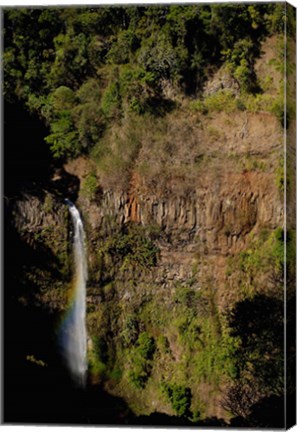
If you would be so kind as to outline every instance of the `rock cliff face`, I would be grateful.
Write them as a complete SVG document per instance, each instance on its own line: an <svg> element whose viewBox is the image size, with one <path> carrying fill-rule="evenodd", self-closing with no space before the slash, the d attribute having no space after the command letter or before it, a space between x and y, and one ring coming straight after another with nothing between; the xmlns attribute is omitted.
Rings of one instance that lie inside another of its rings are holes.
<svg viewBox="0 0 297 432"><path fill-rule="evenodd" d="M277 173L282 150L280 145L282 134L281 127L274 117L266 114L246 114L237 113L232 125L226 126L226 121L229 117L225 114L216 116L217 128L223 123L225 135L211 142L203 134L213 125L213 120L206 120L192 128L192 139L205 162L198 165L189 165L188 170L191 176L191 189L185 193L183 187L184 179L171 176L161 191L158 187L147 186L140 173L133 174L126 190L118 191L101 189L96 198L89 200L80 195L78 203L88 223L89 251L91 260L95 262L96 246L109 234L111 225L118 230L130 223L146 227L155 226L162 235L155 241L160 249L155 278L156 282L163 280L167 287L173 286L176 282L186 283L193 275L193 265L196 269L197 290L201 279L205 280L209 275L215 282L218 292L218 302L223 309L237 292L226 292L227 277L226 272L228 259L248 247L250 239L264 229L272 231L282 224L284 214L282 193L277 183ZM81 185L87 172L86 161L82 159L68 164L65 169L71 174L81 173ZM239 134L245 121L246 137L239 138ZM144 156L140 152L139 161Z"/></svg>

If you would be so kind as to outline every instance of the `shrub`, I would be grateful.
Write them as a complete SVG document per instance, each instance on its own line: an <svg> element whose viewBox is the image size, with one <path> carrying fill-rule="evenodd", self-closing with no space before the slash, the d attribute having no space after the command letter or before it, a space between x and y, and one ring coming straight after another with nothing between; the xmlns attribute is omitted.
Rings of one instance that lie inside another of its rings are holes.
<svg viewBox="0 0 297 432"><path fill-rule="evenodd" d="M226 89L222 89L214 93L209 96L204 100L204 104L207 111L227 112L231 112L236 110L236 100L232 91Z"/></svg>
<svg viewBox="0 0 297 432"><path fill-rule="evenodd" d="M283 231L281 227L273 231L260 233L257 238L251 237L248 248L242 251L236 256L229 259L229 270L238 275L238 283L239 287L242 291L243 298L253 298L255 295L263 290L263 285L258 281L261 281L261 276L265 276L269 275L269 284L267 288L267 292L272 290L274 294L280 293L279 288L283 283L284 259Z"/></svg>
<svg viewBox="0 0 297 432"><path fill-rule="evenodd" d="M94 79L89 79L80 87L76 94L78 102L72 112L75 125L79 135L79 139L83 148L85 149L89 149L95 145L101 138L105 129L105 121L104 114L100 106L101 96L102 90L101 90L98 82Z"/></svg>
<svg viewBox="0 0 297 432"><path fill-rule="evenodd" d="M121 105L122 101L120 92L120 88L118 79L116 79L116 80L109 83L102 96L101 104L101 108L104 114L107 118L114 117L119 115L121 111Z"/></svg>
<svg viewBox="0 0 297 432"><path fill-rule="evenodd" d="M190 102L190 109L192 109L194 111L200 112L205 115L208 113L207 109L203 101L201 100L195 100Z"/></svg>
<svg viewBox="0 0 297 432"><path fill-rule="evenodd" d="M95 172L90 172L85 178L83 181L82 186L82 191L83 195L87 197L90 200L94 199L96 195L96 193L98 189L98 180Z"/></svg>
<svg viewBox="0 0 297 432"><path fill-rule="evenodd" d="M151 98L155 95L156 89L155 83L156 79L154 73L146 71L143 69L138 67L124 66L122 70L120 77L121 94L124 102L128 108L128 110L140 115L145 113L150 107L150 102Z"/></svg>
<svg viewBox="0 0 297 432"><path fill-rule="evenodd" d="M267 94L258 94L254 95L245 95L244 102L247 110L252 112L256 112L263 111L270 112L271 106L272 106L275 99L275 97L271 95Z"/></svg>
<svg viewBox="0 0 297 432"><path fill-rule="evenodd" d="M128 376L130 381L135 387L139 389L143 389L145 387L146 383L150 376L149 371L146 366L146 364L143 360L143 359L136 357L134 360L133 367L131 371L130 370Z"/></svg>
<svg viewBox="0 0 297 432"><path fill-rule="evenodd" d="M82 149L88 150L96 144L100 139L105 129L105 121L103 113L98 102L90 102L79 105L73 110L73 115L75 126L78 132L79 140L81 144Z"/></svg>
<svg viewBox="0 0 297 432"><path fill-rule="evenodd" d="M255 58L258 53L258 49L256 44L250 37L246 37L237 41L232 48L228 49L223 52L230 67L232 73L239 83L243 91L247 92L254 91L257 86L256 79L256 75L254 69L254 64Z"/></svg>
<svg viewBox="0 0 297 432"><path fill-rule="evenodd" d="M131 359L132 367L128 375L130 380L133 385L140 389L144 388L151 374L153 363L153 358L155 351L155 340L148 333L144 332L139 335L137 342L131 352Z"/></svg>
<svg viewBox="0 0 297 432"><path fill-rule="evenodd" d="M141 356L143 359L148 360L152 359L153 355L155 351L155 341L148 333L144 332L139 335L139 337L137 343L137 351Z"/></svg>
<svg viewBox="0 0 297 432"><path fill-rule="evenodd" d="M159 33L158 37L153 36L144 42L139 57L140 64L143 65L146 70L155 74L159 79L162 78L168 79L169 78L176 78L183 62L183 57L185 53L180 52L172 46L169 40L163 35Z"/></svg>
<svg viewBox="0 0 297 432"><path fill-rule="evenodd" d="M124 30L118 33L117 41L113 43L112 46L107 55L107 61L114 64L124 64L129 62L130 55L138 46L139 42L135 34L132 30Z"/></svg>
<svg viewBox="0 0 297 432"><path fill-rule="evenodd" d="M139 325L137 319L133 316L128 316L128 317L123 326L123 330L121 333L121 337L123 341L124 346L129 347L133 345L136 341L138 337L139 331Z"/></svg>
<svg viewBox="0 0 297 432"><path fill-rule="evenodd" d="M280 190L283 194L285 185L284 168L284 160L282 157L277 168L276 173L276 184L279 190Z"/></svg>
<svg viewBox="0 0 297 432"><path fill-rule="evenodd" d="M245 103L241 100L243 99L236 99L236 105L237 109L241 111L245 111L246 109Z"/></svg>
<svg viewBox="0 0 297 432"><path fill-rule="evenodd" d="M50 102L54 111L58 112L61 111L72 109L74 106L76 101L75 92L71 89L68 87L64 86L60 86L51 94L50 98Z"/></svg>
<svg viewBox="0 0 297 432"><path fill-rule="evenodd" d="M171 354L170 344L168 338L166 336L162 335L161 334L158 338L158 348L162 353L167 354Z"/></svg>
<svg viewBox="0 0 297 432"><path fill-rule="evenodd" d="M103 338L96 336L92 336L92 350L89 350L88 354L89 358L89 366L91 373L97 376L101 376L105 374L107 368L106 364L108 360L107 346L106 342Z"/></svg>
<svg viewBox="0 0 297 432"><path fill-rule="evenodd" d="M180 417L189 417L191 414L190 409L192 397L191 389L177 384L173 384L163 383L161 386L162 393L166 395L167 398L170 402L172 407L176 413Z"/></svg>
<svg viewBox="0 0 297 432"><path fill-rule="evenodd" d="M204 300L200 297L202 297L201 292L198 292L186 286L178 286L176 289L175 300L176 302L186 306L191 309L195 309L198 307L198 303Z"/></svg>
<svg viewBox="0 0 297 432"><path fill-rule="evenodd" d="M55 158L61 158L74 157L78 156L81 150L78 134L74 127L72 117L68 111L65 111L60 114L56 120L51 123L51 134L46 137L45 140L49 145L50 143L50 148Z"/></svg>
<svg viewBox="0 0 297 432"><path fill-rule="evenodd" d="M157 260L158 249L147 235L146 230L141 227L135 227L130 227L127 232L120 233L108 241L106 247L108 253L115 258L122 261L123 265L130 265L144 267L151 267L155 265Z"/></svg>
<svg viewBox="0 0 297 432"><path fill-rule="evenodd" d="M278 119L282 126L283 128L285 125L285 107L284 100L279 99L275 101L274 102L270 108L270 112L275 115L277 119ZM287 115L287 122L286 127L288 127L288 122L289 118Z"/></svg>

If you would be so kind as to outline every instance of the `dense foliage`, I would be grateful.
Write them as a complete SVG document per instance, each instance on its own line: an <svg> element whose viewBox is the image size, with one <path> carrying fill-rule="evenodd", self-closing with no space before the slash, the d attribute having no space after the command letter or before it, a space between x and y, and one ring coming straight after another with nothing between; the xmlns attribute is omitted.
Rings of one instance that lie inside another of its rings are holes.
<svg viewBox="0 0 297 432"><path fill-rule="evenodd" d="M234 77L239 83L243 91L258 91L254 67L255 59L259 53L259 43L266 36L274 32L281 32L285 21L283 4L196 5L184 6L180 5L160 6L70 8L22 9L7 9L4 13L4 93L7 101L22 100L31 111L37 112L49 126L50 132L46 140L56 158L74 157L85 152L98 143L107 127L128 113L161 115L175 106L175 93L197 95L209 73L217 68L223 60L227 62Z"/></svg>
<svg viewBox="0 0 297 432"><path fill-rule="evenodd" d="M182 386L178 385L165 383L162 387L162 390L171 403L172 407L175 411L178 416L190 416L190 411L191 399L192 397L190 388L186 388Z"/></svg>
<svg viewBox="0 0 297 432"><path fill-rule="evenodd" d="M152 360L154 355L155 349L155 343L153 338L148 333L144 332L139 334L139 336L137 341L131 352L132 367L129 373L129 378L131 382L135 387L140 389L145 387L147 380L149 379L153 364Z"/></svg>
<svg viewBox="0 0 297 432"><path fill-rule="evenodd" d="M154 244L151 238L151 235L147 235L146 230L140 226L133 226L133 225L126 228L125 232L115 235L106 243L105 248L110 256L116 261L118 260L123 268L128 265L136 265L144 268L148 268L154 266L157 260L158 249Z"/></svg>

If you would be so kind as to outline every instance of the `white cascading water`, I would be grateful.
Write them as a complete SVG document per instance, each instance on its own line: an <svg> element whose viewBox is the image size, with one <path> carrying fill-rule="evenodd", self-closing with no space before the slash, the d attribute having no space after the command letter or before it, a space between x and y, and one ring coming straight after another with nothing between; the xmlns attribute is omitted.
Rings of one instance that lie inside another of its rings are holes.
<svg viewBox="0 0 297 432"><path fill-rule="evenodd" d="M74 263L73 298L73 302L64 324L63 339L63 347L69 369L73 377L79 386L84 387L86 383L87 369L87 341L86 318L86 293L87 271L87 265L85 249L85 235L81 218L78 210L71 201L65 200L68 205L74 227Z"/></svg>

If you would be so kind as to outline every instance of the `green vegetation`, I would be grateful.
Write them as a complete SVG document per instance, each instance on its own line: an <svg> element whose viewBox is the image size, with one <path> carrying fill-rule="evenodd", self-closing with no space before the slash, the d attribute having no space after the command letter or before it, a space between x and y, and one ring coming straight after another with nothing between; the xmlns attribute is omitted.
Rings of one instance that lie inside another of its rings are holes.
<svg viewBox="0 0 297 432"><path fill-rule="evenodd" d="M55 158L70 158L89 151L95 145L99 143L110 126L124 118L128 114L162 116L177 105L178 97L168 97L163 90L166 86L172 89L171 94L198 95L207 77L209 68L216 70L223 60L240 86L242 93L258 93L259 87L254 69L255 61L259 55L260 43L268 34L282 33L284 8L280 4L230 5L196 5L102 7L87 8L7 9L4 13L5 50L4 55L4 90L6 101L22 100L32 112L37 112L49 127L50 132L46 139ZM232 109L231 95L219 94L203 102L204 109ZM277 115L282 115L276 106Z"/></svg>
<svg viewBox="0 0 297 432"><path fill-rule="evenodd" d="M103 338L96 336L92 336L92 350L89 349L88 352L89 367L92 375L100 377L104 376L106 372L107 368L106 364L108 359L107 356L107 346Z"/></svg>
<svg viewBox="0 0 297 432"><path fill-rule="evenodd" d="M268 112L276 116L282 125L284 120L284 101L283 96L281 93L277 96L269 94L261 93L252 94L248 93L244 94L239 97L235 97L233 91L226 89L222 89L208 96L201 100L192 101L190 104L191 110L200 112L205 115L214 112L223 112L230 113L238 110L242 111L257 112Z"/></svg>
<svg viewBox="0 0 297 432"><path fill-rule="evenodd" d="M278 284L283 282L284 258L284 234L282 228L278 227L275 231L270 232L264 229L259 235L255 235L250 238L249 247L236 256L229 258L229 267L226 274L229 275L235 271L239 272L238 281L238 285L242 291L243 295L248 298L252 298L262 287L260 276L270 274L270 284L265 288L268 290L278 288ZM292 266L292 257L288 255L288 265ZM288 240L293 235L287 234Z"/></svg>
<svg viewBox="0 0 297 432"><path fill-rule="evenodd" d="M126 229L126 230L115 235L106 242L103 252L111 256L113 260L117 260L121 265L122 270L123 268L131 266L137 266L147 268L154 266L157 261L158 248L154 244L146 228L141 226L132 225Z"/></svg>
<svg viewBox="0 0 297 432"><path fill-rule="evenodd" d="M87 197L90 201L96 197L96 193L98 190L98 180L95 172L91 172L89 173L88 173L83 182L81 189L82 195Z"/></svg>
<svg viewBox="0 0 297 432"><path fill-rule="evenodd" d="M214 384L218 384L223 376L233 376L235 372L233 357L236 344L236 339L231 338L224 317L220 315L216 307L215 292L208 283L202 290L197 292L187 287L181 287L177 289L176 300L179 306L175 312L175 317L173 324L177 331L180 343L183 347L185 356L191 364L195 378L198 382L206 381Z"/></svg>
<svg viewBox="0 0 297 432"><path fill-rule="evenodd" d="M234 78L239 82L241 87L244 92L255 92L257 89L257 81L254 69L255 56L259 54L259 48L249 36L245 38L237 41L232 48L230 48L223 52L225 56L227 64L229 67Z"/></svg>
<svg viewBox="0 0 297 432"><path fill-rule="evenodd" d="M125 321L125 322L122 329L121 336L124 347L130 347L135 344L136 341L138 337L139 331L139 324L136 315L129 315Z"/></svg>
<svg viewBox="0 0 297 432"><path fill-rule="evenodd" d="M153 358L155 351L155 343L154 338L147 333L142 331L139 336L137 341L130 354L130 360L132 364L131 368L129 372L129 379L134 386L140 389L144 388L148 379L149 379L153 365Z"/></svg>
<svg viewBox="0 0 297 432"><path fill-rule="evenodd" d="M163 383L161 387L163 392L166 396L170 402L173 409L179 417L190 416L190 409L192 396L190 388L181 386L176 384Z"/></svg>
<svg viewBox="0 0 297 432"><path fill-rule="evenodd" d="M216 112L234 112L237 108L237 102L232 91L228 90L220 90L207 97L202 101L200 100L191 102L191 106L193 109L203 113L204 114L215 111Z"/></svg>

